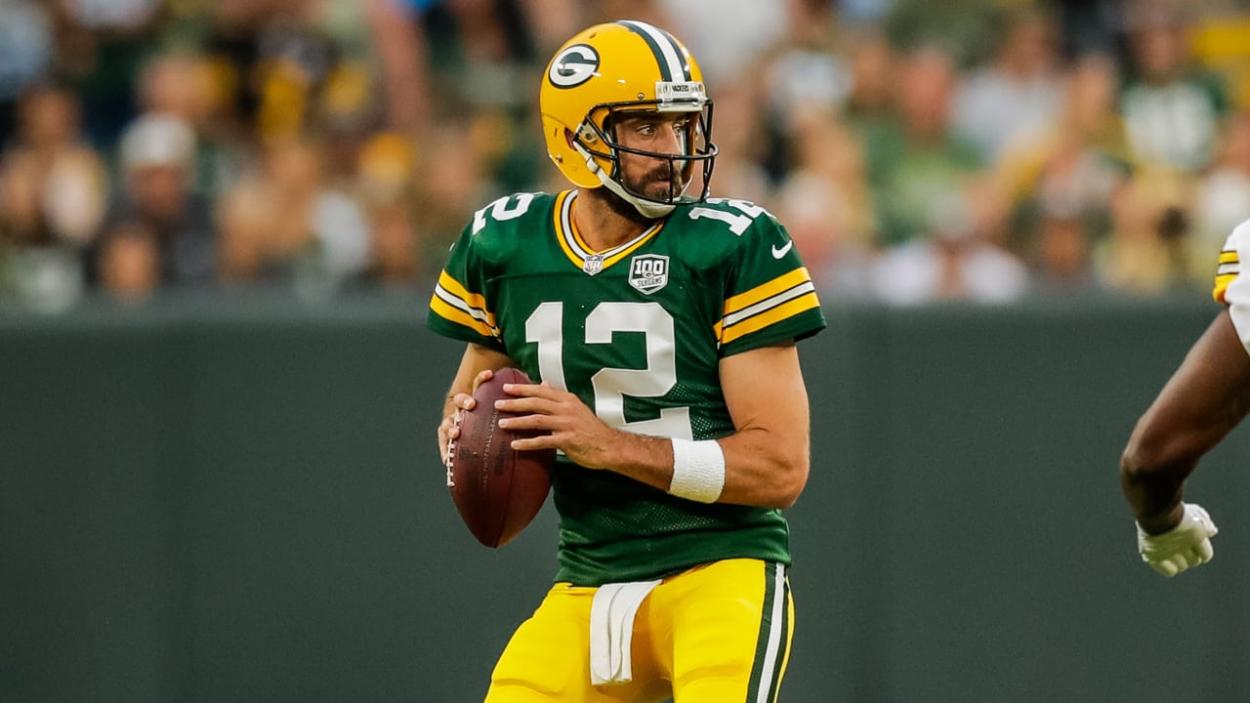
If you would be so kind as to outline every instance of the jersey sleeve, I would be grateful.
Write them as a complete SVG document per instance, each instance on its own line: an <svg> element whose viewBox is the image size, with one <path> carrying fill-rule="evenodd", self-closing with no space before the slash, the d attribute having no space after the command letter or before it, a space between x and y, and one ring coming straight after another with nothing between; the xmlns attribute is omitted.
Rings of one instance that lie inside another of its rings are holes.
<svg viewBox="0 0 1250 703"><path fill-rule="evenodd" d="M474 232L467 227L451 248L446 266L440 274L429 304L426 324L434 331L447 337L484 346L502 352L504 348L497 322L488 297L486 273L484 263L474 250Z"/></svg>
<svg viewBox="0 0 1250 703"><path fill-rule="evenodd" d="M1232 320L1243 343L1250 342L1250 277L1241 275L1241 266L1250 254L1250 220L1238 226L1228 238L1219 256L1214 286L1212 295L1216 301L1227 306Z"/></svg>
<svg viewBox="0 0 1250 703"><path fill-rule="evenodd" d="M714 328L720 347L720 355L724 357L761 347L799 340L815 334L826 326L815 287L785 228L770 215L765 214L745 233L731 265L724 293L723 316Z"/></svg>

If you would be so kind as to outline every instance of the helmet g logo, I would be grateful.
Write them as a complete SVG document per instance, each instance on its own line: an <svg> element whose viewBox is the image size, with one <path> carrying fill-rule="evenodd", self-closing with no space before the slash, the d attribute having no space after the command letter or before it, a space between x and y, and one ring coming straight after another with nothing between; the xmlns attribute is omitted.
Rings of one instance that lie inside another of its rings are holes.
<svg viewBox="0 0 1250 703"><path fill-rule="evenodd" d="M570 88L581 84L590 79L598 69L600 60L598 54L594 48L585 44L578 44L569 47L553 59L548 76L551 83L559 88Z"/></svg>

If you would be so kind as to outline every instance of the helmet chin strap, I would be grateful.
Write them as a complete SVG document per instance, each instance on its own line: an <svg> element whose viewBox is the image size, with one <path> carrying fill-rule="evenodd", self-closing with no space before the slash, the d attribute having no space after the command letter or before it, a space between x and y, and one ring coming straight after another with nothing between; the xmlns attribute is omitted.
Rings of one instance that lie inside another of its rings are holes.
<svg viewBox="0 0 1250 703"><path fill-rule="evenodd" d="M574 139L573 146L585 159L588 169L598 177L602 185L634 207L644 218L657 219L669 215L675 208L675 204L666 204L654 202L640 198L630 193L619 183L610 177L589 152Z"/></svg>

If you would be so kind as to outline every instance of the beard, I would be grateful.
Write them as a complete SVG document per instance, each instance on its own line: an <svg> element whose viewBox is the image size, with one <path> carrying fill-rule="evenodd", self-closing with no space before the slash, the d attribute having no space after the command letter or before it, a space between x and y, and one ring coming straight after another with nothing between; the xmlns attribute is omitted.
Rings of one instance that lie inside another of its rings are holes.
<svg viewBox="0 0 1250 703"><path fill-rule="evenodd" d="M584 191L583 196L594 198L607 205L613 213L640 226L647 226L655 220L643 216L634 206L614 192L604 186Z"/></svg>
<svg viewBox="0 0 1250 703"><path fill-rule="evenodd" d="M620 182L628 193L658 202L675 202L682 194L688 184L691 168L689 163L680 166L673 160L664 160L654 166L639 178L630 178L623 173Z"/></svg>

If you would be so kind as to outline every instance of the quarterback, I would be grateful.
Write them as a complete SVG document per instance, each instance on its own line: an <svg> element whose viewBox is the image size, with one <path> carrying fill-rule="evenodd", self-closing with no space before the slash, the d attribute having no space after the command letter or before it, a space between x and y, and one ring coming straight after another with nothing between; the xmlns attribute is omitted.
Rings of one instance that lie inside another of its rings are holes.
<svg viewBox="0 0 1250 703"><path fill-rule="evenodd" d="M500 408L521 414L500 423L542 433L513 443L516 449L555 448L561 452L551 479L559 519L558 572L549 594L514 634L492 672L488 703L556 701L775 701L786 668L794 626L787 523L781 514L801 493L809 472L809 408L795 344L826 326L811 281L784 229L767 211L749 202L707 197L716 151L711 139L712 109L697 61L671 34L643 22L623 21L590 27L561 46L543 75L539 101L548 154L573 188L557 194L521 193L498 199L477 212L453 247L430 303L428 323L433 330L467 344L437 432L441 452L458 435L457 414L474 406L470 392L496 369L516 365L539 384L506 386Z"/></svg>
<svg viewBox="0 0 1250 703"><path fill-rule="evenodd" d="M1123 491L1137 518L1139 551L1144 561L1161 574L1170 577L1207 562L1214 556L1211 541L1218 531L1207 512L1199 505L1183 502L1183 483L1202 457L1245 417L1250 408L1250 279L1240 271L1243 256L1250 262L1250 220L1235 228L1219 257L1213 297L1225 307L1189 352L1184 361L1137 424L1122 458L1120 474Z"/></svg>

